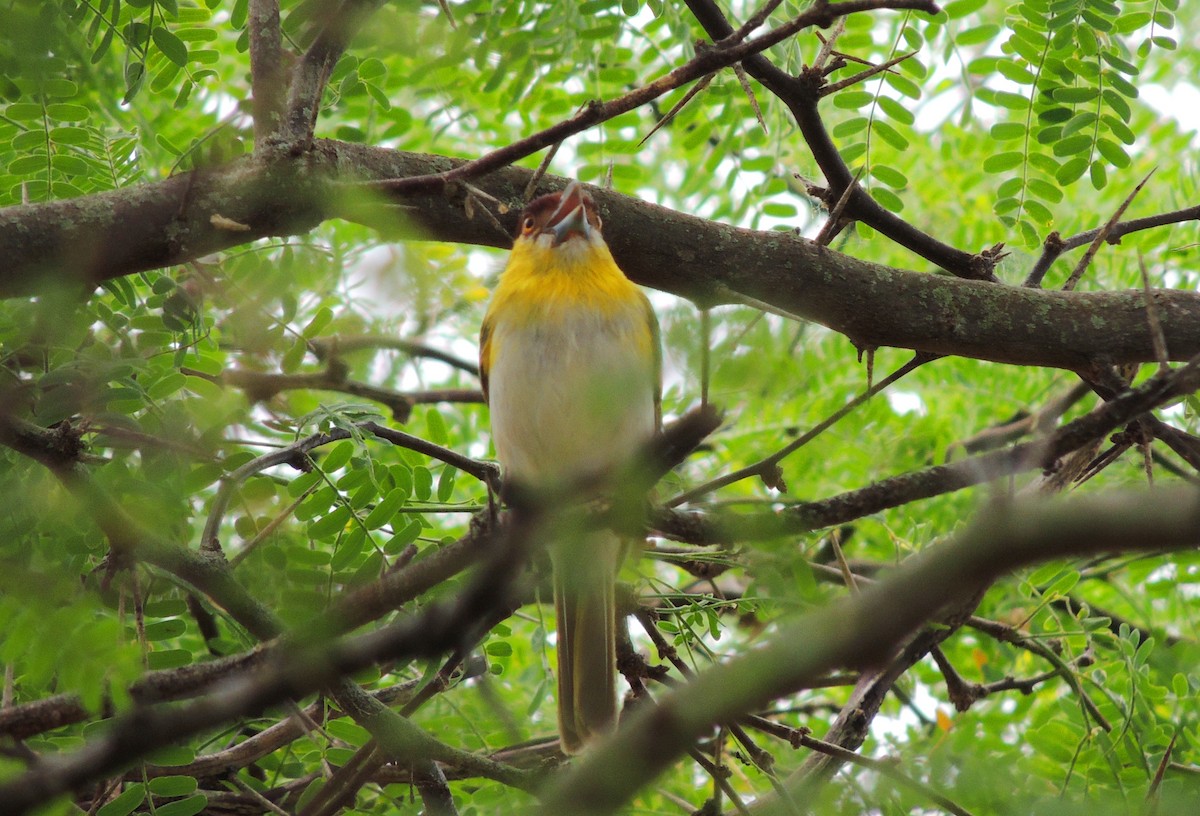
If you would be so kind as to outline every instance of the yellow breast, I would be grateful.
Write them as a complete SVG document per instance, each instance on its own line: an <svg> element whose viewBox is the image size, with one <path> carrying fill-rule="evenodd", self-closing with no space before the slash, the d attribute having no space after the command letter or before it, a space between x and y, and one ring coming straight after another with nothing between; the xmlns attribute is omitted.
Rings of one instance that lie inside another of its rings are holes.
<svg viewBox="0 0 1200 816"><path fill-rule="evenodd" d="M532 483L593 476L619 467L651 437L657 428L658 376L657 333L653 313L643 293L623 275L598 235L591 241L570 241L557 248L530 240L518 241L490 305L481 338L481 366L484 370L495 448L507 475Z"/></svg>

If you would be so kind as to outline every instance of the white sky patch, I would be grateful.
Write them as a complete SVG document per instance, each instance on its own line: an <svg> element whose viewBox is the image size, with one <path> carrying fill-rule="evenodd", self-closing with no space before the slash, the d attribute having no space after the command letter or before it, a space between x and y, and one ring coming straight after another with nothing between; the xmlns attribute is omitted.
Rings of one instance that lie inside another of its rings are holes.
<svg viewBox="0 0 1200 816"><path fill-rule="evenodd" d="M921 397L914 392L899 390L887 392L886 396L890 406L897 414L904 415L915 413L919 416L926 416L927 408Z"/></svg>
<svg viewBox="0 0 1200 816"><path fill-rule="evenodd" d="M1157 84L1138 85L1138 90L1143 101L1150 107L1179 123L1182 131L1200 132L1200 87L1189 83L1177 83L1171 89Z"/></svg>

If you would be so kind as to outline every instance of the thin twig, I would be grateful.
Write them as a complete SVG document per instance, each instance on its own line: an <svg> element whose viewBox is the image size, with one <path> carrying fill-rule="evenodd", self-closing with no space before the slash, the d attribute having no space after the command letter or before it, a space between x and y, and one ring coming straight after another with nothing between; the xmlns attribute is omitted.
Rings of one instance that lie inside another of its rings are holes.
<svg viewBox="0 0 1200 816"><path fill-rule="evenodd" d="M813 67L822 72L833 53L834 45L839 37L845 32L845 18L840 18L832 29L824 36L818 35L822 45L812 63Z"/></svg>
<svg viewBox="0 0 1200 816"><path fill-rule="evenodd" d="M1155 171L1151 170L1123 201L1106 223L1096 233L1090 245L1062 287L1063 291L1072 291L1088 267L1102 244L1109 236L1130 204L1147 183Z"/></svg>
<svg viewBox="0 0 1200 816"><path fill-rule="evenodd" d="M848 78L826 86L821 89L820 96L825 97L864 81L878 74L888 71L893 67L917 55L919 51L914 51L896 57L878 65L873 66Z"/></svg>
<svg viewBox="0 0 1200 816"><path fill-rule="evenodd" d="M337 357L341 354L364 349L394 349L414 357L428 358L439 361L477 377L479 373L477 363L456 356L420 340L407 339L382 335L334 335L332 336L312 339L309 344L319 360L324 361Z"/></svg>
<svg viewBox="0 0 1200 816"><path fill-rule="evenodd" d="M711 777L718 788L733 804L735 809L743 816L751 816L750 812L728 780L729 772L724 766L720 766L706 758L696 747L688 750L689 756Z"/></svg>
<svg viewBox="0 0 1200 816"><path fill-rule="evenodd" d="M638 147L644 145L646 141L675 117L686 105L709 85L715 76L714 72L707 75L701 79L686 92L682 99L677 102L669 111L658 120L638 143Z"/></svg>
<svg viewBox="0 0 1200 816"><path fill-rule="evenodd" d="M1152 344L1159 366L1159 370L1163 371L1169 368L1169 355L1157 307L1151 290L1148 272L1143 254L1139 250L1138 255L1139 267L1142 279L1146 306L1146 313L1150 331Z"/></svg>
<svg viewBox="0 0 1200 816"><path fill-rule="evenodd" d="M533 198L538 185L550 166L563 142L559 141L552 144L541 162L530 178L523 192L523 201L526 203L530 202Z"/></svg>
<svg viewBox="0 0 1200 816"><path fill-rule="evenodd" d="M673 90L763 51L814 25L830 23L837 18L852 13L881 9L913 9L937 14L937 7L929 0L846 0L845 2L823 3L811 7L790 20L758 37L728 46L718 46L699 51L693 59L645 85L609 102L593 102L578 114L548 128L444 172L369 183L365 186L397 193L408 193L443 189L452 182L477 177L509 165L546 147L615 117L636 109Z"/></svg>
<svg viewBox="0 0 1200 816"><path fill-rule="evenodd" d="M1091 243L1102 228L1095 228L1064 239L1056 232L1049 234L1043 246L1043 253L1031 269L1023 285L1027 287L1038 287L1054 261L1064 253L1071 250ZM1115 242L1125 235L1144 230L1200 219L1200 204L1187 208L1117 223L1108 230L1107 240Z"/></svg>
<svg viewBox="0 0 1200 816"><path fill-rule="evenodd" d="M839 224L842 213L856 188L865 168L861 167L856 172L850 184L846 186L835 205L830 211L827 219L815 237L813 242L827 247L840 230Z"/></svg>
<svg viewBox="0 0 1200 816"><path fill-rule="evenodd" d="M667 508L676 507L719 489L747 478L776 472L780 461L830 428L846 415L878 393L917 368L938 357L918 353L909 361L885 378L854 398L823 421L780 450L753 464L724 475L677 495L663 504Z"/></svg>

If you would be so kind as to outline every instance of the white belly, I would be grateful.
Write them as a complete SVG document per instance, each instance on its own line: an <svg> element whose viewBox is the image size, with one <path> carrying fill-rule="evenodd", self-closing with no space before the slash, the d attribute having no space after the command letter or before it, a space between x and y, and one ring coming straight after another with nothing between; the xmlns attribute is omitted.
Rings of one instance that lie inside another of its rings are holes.
<svg viewBox="0 0 1200 816"><path fill-rule="evenodd" d="M622 467L655 433L655 375L644 312L637 307L609 316L598 315L592 310L578 310L541 323L537 330L498 323L494 326L492 363L489 378L489 399L494 445L507 476L535 485L592 477Z"/></svg>

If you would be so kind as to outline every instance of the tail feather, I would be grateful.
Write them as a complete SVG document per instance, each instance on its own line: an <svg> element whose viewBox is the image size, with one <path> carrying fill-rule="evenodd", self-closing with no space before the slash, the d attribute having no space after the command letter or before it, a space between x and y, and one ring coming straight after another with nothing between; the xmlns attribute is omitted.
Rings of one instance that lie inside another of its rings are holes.
<svg viewBox="0 0 1200 816"><path fill-rule="evenodd" d="M594 737L612 730L617 716L615 583L622 555L622 544L615 534L603 531L554 548L553 557L558 659L558 713L562 750L569 754L576 754Z"/></svg>

